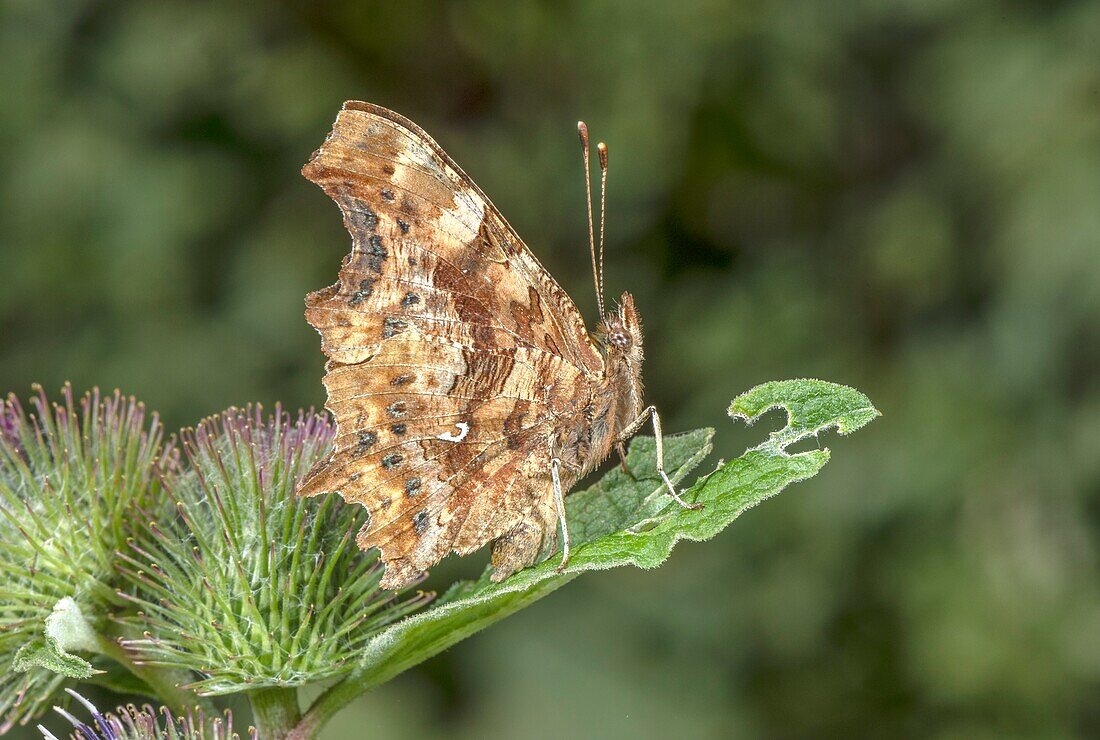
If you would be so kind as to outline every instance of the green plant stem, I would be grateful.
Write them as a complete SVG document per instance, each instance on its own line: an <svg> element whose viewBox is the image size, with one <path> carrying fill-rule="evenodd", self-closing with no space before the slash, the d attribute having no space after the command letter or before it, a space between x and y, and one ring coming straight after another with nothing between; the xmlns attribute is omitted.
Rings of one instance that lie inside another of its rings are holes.
<svg viewBox="0 0 1100 740"><path fill-rule="evenodd" d="M313 702L292 732L286 736L288 740L310 740L316 737L323 726L340 710L364 694L452 644L462 638L456 637L448 641L444 647L434 646L425 653L410 651L404 658L390 662L384 661L371 666L359 669L330 687Z"/></svg>
<svg viewBox="0 0 1100 740"><path fill-rule="evenodd" d="M119 645L113 636L99 635L99 653L116 661L146 684L155 694L157 698L176 713L184 713L188 710L197 707L201 708L206 716L217 717L217 710L209 699L182 687L190 678L186 672L150 666L136 664L128 653Z"/></svg>
<svg viewBox="0 0 1100 740"><path fill-rule="evenodd" d="M366 677L362 674L355 674L336 683L315 700L301 720L286 737L287 740L313 740L325 724L342 708L380 683L374 676Z"/></svg>
<svg viewBox="0 0 1100 740"><path fill-rule="evenodd" d="M253 710L254 718L260 737L266 740L281 740L292 737L292 733L301 720L301 714L298 702L297 689L293 687L272 687L251 691L247 694Z"/></svg>

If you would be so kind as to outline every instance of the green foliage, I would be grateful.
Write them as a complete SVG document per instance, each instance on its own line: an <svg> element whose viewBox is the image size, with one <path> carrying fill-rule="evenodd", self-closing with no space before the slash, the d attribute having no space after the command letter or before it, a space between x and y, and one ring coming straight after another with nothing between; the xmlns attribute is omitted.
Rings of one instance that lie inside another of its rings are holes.
<svg viewBox="0 0 1100 740"><path fill-rule="evenodd" d="M29 414L13 395L0 405L0 598L0 731L40 711L52 700L66 678L88 678L94 673L91 664L75 652L97 651L97 630L103 628L108 607L118 603L114 593L121 583L115 559L141 509L153 511L163 507L159 480L174 458L162 445L163 430L156 416L147 419L143 406L117 393L103 399L97 390L77 401L68 385L63 388L61 404L50 404L41 389L32 400Z"/></svg>
<svg viewBox="0 0 1100 740"><path fill-rule="evenodd" d="M781 408L788 413L788 423L781 429L771 433L769 439L755 449L781 455L785 448L810 436L815 436L830 428L835 428L840 434L845 435L861 428L880 414L865 395L852 388L814 379L800 379L765 383L743 394L732 401L728 412L731 417L742 419L751 424L769 410ZM827 451L821 451L823 463L827 458Z"/></svg>
<svg viewBox="0 0 1100 740"><path fill-rule="evenodd" d="M47 637L35 638L21 646L16 652L10 664L10 669L17 673L22 673L38 668L63 677L75 679L88 679L95 675L95 671L89 662L62 649L55 640Z"/></svg>
<svg viewBox="0 0 1100 740"><path fill-rule="evenodd" d="M166 494L175 501L179 516L145 522L120 557L134 593L126 597L138 611L120 620L146 636L122 641L140 664L194 671L202 676L187 686L203 695L222 694L273 686L296 686L338 677L350 670L364 643L383 626L420 607L429 597L421 593L408 599L377 589L382 570L375 554L361 554L353 540L365 516L361 507L345 505L335 496L307 499L294 496L295 485L331 447L333 428L325 418L309 413L292 418L278 407L270 418L258 407L232 409L181 434L186 465L166 479Z"/></svg>
<svg viewBox="0 0 1100 740"><path fill-rule="evenodd" d="M23 673L37 666L56 674L75 679L89 679L97 673L89 662L70 652L70 650L95 651L99 650L99 639L80 610L79 606L72 597L63 597L54 607L50 615L46 617L43 637L34 638L20 647L12 660L12 671Z"/></svg>

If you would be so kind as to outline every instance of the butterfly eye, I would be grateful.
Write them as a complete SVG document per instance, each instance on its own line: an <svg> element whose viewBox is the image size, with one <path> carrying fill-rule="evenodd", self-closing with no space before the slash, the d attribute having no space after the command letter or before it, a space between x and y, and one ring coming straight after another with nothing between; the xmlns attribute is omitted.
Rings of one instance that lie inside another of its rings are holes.
<svg viewBox="0 0 1100 740"><path fill-rule="evenodd" d="M626 349L630 347L632 342L631 337L625 332L620 330L616 330L608 333L608 342L613 346L620 349Z"/></svg>

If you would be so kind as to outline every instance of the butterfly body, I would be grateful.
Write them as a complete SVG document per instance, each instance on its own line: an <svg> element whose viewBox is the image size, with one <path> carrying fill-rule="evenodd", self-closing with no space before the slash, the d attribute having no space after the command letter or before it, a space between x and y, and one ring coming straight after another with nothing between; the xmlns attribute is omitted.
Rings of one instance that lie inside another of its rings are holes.
<svg viewBox="0 0 1100 740"><path fill-rule="evenodd" d="M478 188L428 135L398 113L354 100L344 105L328 138L302 171L340 206L353 248L343 262L338 283L307 296L306 320L319 331L327 361L324 381L337 428L333 451L298 487L302 495L336 493L367 508L371 516L356 540L361 548L377 547L386 568L381 585L392 589L411 583L448 553L468 554L492 542L495 580L530 564L556 542L559 522L565 527L561 495L637 430L643 410L641 377L642 333L632 297L624 293L620 306L604 318L593 337L574 304Z"/></svg>

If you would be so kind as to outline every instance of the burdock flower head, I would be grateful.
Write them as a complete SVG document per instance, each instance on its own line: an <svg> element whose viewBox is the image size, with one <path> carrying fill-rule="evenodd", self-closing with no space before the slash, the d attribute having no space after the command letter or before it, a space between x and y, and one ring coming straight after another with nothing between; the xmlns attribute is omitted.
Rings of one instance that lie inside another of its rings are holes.
<svg viewBox="0 0 1100 740"><path fill-rule="evenodd" d="M232 711L227 709L222 715L207 720L201 708L178 715L166 707L156 709L147 704L139 708L132 704L117 707L111 712L102 712L86 698L71 689L66 689L67 693L86 710L89 716L87 721L56 705L53 709L73 727L69 740L241 740L241 735L234 730ZM37 726L44 740L60 740L42 724ZM249 740L259 740L256 728L249 728L246 735Z"/></svg>
<svg viewBox="0 0 1100 740"><path fill-rule="evenodd" d="M423 605L429 597L419 593L410 598L377 589L382 569L376 558L360 553L353 540L363 516L361 508L343 504L335 495L312 500L295 496L295 485L328 450L334 434L327 418L307 412L291 417L279 408L267 418L259 406L225 411L180 434L186 465L165 482L179 516L148 520L123 557L136 595L128 596L138 612L125 620L145 636L124 642L140 664L189 670L199 674L191 687L202 694L218 694L275 686L294 686L338 676L350 670L360 649L380 628Z"/></svg>
<svg viewBox="0 0 1100 740"><path fill-rule="evenodd" d="M61 402L50 404L40 387L27 412L13 395L0 402L0 605L0 733L43 710L68 678L87 678L96 672L87 658L111 650L103 630L107 612L121 581L115 567L115 551L124 545L138 509L155 510L160 496L159 481L173 459L162 446L162 428L155 415L147 416L143 406L116 393L103 399L96 390L77 401L70 387L64 387Z"/></svg>

